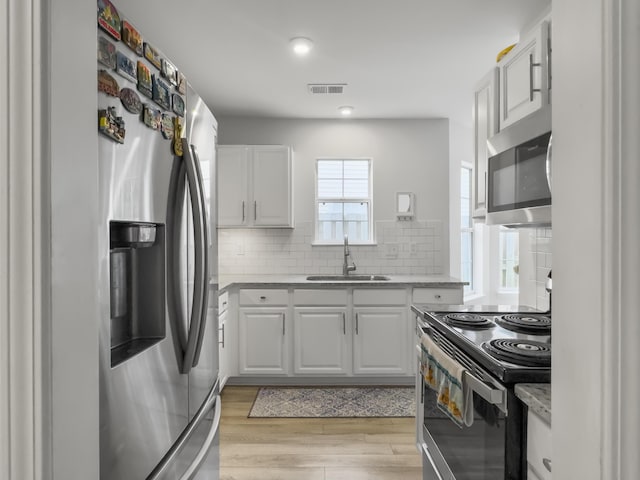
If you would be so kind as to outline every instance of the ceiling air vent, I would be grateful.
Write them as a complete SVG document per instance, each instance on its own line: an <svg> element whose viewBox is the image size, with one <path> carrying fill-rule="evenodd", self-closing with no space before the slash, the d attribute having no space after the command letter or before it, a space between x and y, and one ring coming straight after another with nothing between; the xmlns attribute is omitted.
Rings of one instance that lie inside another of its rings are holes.
<svg viewBox="0 0 640 480"><path fill-rule="evenodd" d="M344 89L347 84L308 84L309 93L314 94L342 94Z"/></svg>

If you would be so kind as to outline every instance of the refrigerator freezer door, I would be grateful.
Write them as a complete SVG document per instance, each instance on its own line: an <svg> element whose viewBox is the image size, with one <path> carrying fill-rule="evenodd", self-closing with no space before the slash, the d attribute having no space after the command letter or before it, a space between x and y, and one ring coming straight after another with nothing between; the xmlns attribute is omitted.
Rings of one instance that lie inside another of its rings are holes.
<svg viewBox="0 0 640 480"><path fill-rule="evenodd" d="M190 480L198 478L202 479L213 480L218 478L219 464L218 458L219 440L219 428L221 413L221 400L219 396L218 381L209 392L205 401L198 410L195 415L170 449L146 479L147 480Z"/></svg>

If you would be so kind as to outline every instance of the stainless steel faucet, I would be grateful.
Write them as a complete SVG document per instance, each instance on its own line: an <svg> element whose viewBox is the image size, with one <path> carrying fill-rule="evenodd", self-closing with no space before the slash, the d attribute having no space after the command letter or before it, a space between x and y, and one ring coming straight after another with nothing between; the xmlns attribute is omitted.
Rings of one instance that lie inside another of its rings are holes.
<svg viewBox="0 0 640 480"><path fill-rule="evenodd" d="M345 234L344 239L344 252L343 275L347 276L349 272L354 271L356 270L356 266L354 262L353 263L353 259L350 266L348 262L348 258L350 255L348 241L348 236L349 235Z"/></svg>

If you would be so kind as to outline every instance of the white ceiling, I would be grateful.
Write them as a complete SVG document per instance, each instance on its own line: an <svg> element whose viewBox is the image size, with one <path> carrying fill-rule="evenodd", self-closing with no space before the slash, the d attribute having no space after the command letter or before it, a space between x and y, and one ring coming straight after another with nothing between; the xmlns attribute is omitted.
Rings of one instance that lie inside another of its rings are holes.
<svg viewBox="0 0 640 480"><path fill-rule="evenodd" d="M294 118L337 118L339 105L354 105L354 118L416 118L447 117L464 124L470 124L473 85L495 64L496 53L518 40L518 33L548 8L551 0L191 0L114 0L115 4L145 36L176 63L216 115L241 115ZM310 95L307 90L307 83L348 83L343 95ZM303 36L313 39L315 47L306 58L295 57L289 49L289 38Z"/></svg>

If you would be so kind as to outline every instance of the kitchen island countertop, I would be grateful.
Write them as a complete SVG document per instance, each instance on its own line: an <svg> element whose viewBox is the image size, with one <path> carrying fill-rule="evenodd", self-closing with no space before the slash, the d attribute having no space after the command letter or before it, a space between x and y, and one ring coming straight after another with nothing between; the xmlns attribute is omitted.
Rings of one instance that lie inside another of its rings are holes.
<svg viewBox="0 0 640 480"><path fill-rule="evenodd" d="M546 384L517 384L515 387L515 394L528 408L539 416L551 426L551 384Z"/></svg>
<svg viewBox="0 0 640 480"><path fill-rule="evenodd" d="M307 280L307 274L294 274L290 275L247 275L219 276L219 291L222 292L232 287L248 288L291 287L303 288L322 287L372 286L379 287L429 287L456 288L467 284L456 278L444 275L387 275L390 280L364 280L360 281L344 280L325 280L319 281Z"/></svg>

